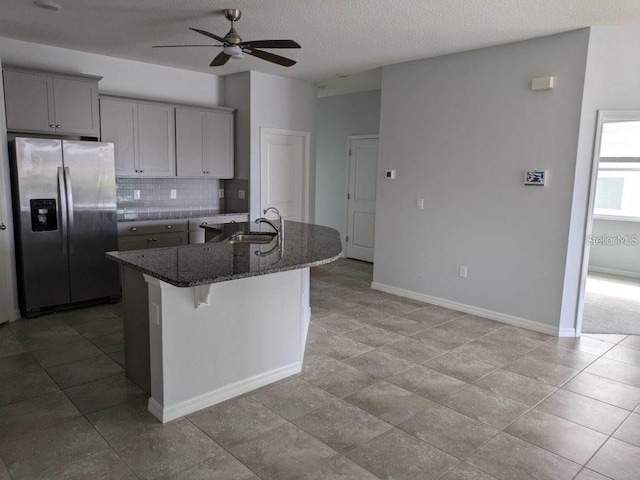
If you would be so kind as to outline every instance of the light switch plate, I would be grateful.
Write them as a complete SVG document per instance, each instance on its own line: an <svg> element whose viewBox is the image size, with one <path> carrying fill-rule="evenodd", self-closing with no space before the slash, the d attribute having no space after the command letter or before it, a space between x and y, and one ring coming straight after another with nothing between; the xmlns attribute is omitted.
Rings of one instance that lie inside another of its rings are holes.
<svg viewBox="0 0 640 480"><path fill-rule="evenodd" d="M224 189L220 189L219 188L218 193L219 198L224 198Z"/></svg>
<svg viewBox="0 0 640 480"><path fill-rule="evenodd" d="M245 199L245 190L238 190L238 198L242 200Z"/></svg>
<svg viewBox="0 0 640 480"><path fill-rule="evenodd" d="M137 189L133 191L133 199L136 200L140 200L141 194L140 190Z"/></svg>
<svg viewBox="0 0 640 480"><path fill-rule="evenodd" d="M177 193L176 189L171 189L170 194L170 198L172 199L176 199L177 197Z"/></svg>

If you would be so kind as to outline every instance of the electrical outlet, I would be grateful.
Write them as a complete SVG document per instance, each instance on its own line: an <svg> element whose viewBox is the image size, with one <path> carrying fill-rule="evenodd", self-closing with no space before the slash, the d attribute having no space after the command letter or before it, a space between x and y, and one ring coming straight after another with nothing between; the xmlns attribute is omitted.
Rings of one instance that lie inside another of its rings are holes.
<svg viewBox="0 0 640 480"><path fill-rule="evenodd" d="M176 199L177 197L177 190L175 189L171 189L170 194L170 198L172 199Z"/></svg>
<svg viewBox="0 0 640 480"><path fill-rule="evenodd" d="M420 197L417 199L416 205L418 209L424 209L424 198Z"/></svg>
<svg viewBox="0 0 640 480"><path fill-rule="evenodd" d="M245 190L239 190L238 193L238 198L242 200L246 199L245 198Z"/></svg>
<svg viewBox="0 0 640 480"><path fill-rule="evenodd" d="M136 200L140 200L141 196L141 194L140 190L137 190L137 189L133 191L133 199Z"/></svg>
<svg viewBox="0 0 640 480"><path fill-rule="evenodd" d="M220 189L219 188L218 193L219 198L224 198L224 189Z"/></svg>
<svg viewBox="0 0 640 480"><path fill-rule="evenodd" d="M468 272L468 267L465 265L460 265L459 268L459 276L463 278L467 278Z"/></svg>

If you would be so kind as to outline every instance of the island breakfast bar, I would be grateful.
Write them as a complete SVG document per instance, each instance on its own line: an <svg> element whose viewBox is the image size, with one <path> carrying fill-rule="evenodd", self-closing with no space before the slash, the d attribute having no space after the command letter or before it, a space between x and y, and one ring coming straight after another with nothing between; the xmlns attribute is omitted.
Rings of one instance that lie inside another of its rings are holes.
<svg viewBox="0 0 640 480"><path fill-rule="evenodd" d="M224 229L206 237L215 239L204 244L123 252L108 252L107 257L121 264L125 331L125 367L127 376L150 395L148 410L163 423L215 404L297 373L301 371L310 316L309 293L309 267L335 261L341 255L341 243L337 230L315 225L285 221L285 236L268 236L269 224L260 226L265 231L249 237L259 226L248 223L227 224Z"/></svg>

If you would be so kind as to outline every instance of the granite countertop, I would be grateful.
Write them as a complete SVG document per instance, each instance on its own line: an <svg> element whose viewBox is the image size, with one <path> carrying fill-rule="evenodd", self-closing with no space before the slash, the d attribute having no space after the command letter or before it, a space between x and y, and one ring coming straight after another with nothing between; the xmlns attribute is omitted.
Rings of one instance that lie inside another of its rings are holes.
<svg viewBox="0 0 640 480"><path fill-rule="evenodd" d="M134 269L177 287L190 287L291 270L326 264L338 259L342 251L340 237L338 231L332 228L297 222L286 221L284 240L282 247L277 247L277 237L269 244L230 243L225 240L186 246L106 253L107 258ZM267 232L272 231L271 227L264 224L260 227L254 223L243 222L229 225L227 232L231 235L238 232L262 231ZM256 255L256 251L265 252L264 256Z"/></svg>
<svg viewBox="0 0 640 480"><path fill-rule="evenodd" d="M194 210L174 211L158 212L129 214L125 214L126 218L118 218L118 223L139 221L158 220L170 220L185 219L205 217L230 216L235 215L248 215L249 211L233 211L221 209L213 209L209 210Z"/></svg>

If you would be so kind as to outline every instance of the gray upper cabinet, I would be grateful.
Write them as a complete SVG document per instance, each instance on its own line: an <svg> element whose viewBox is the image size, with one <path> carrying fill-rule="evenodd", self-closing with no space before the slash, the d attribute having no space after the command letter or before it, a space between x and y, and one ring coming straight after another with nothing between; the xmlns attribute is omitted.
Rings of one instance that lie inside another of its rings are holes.
<svg viewBox="0 0 640 480"><path fill-rule="evenodd" d="M174 118L174 107L168 105L148 103L116 98L103 97L100 101L100 113L102 133L102 141L115 143L116 176L138 176L153 177L176 176L174 131L175 127Z"/></svg>
<svg viewBox="0 0 640 480"><path fill-rule="evenodd" d="M101 77L87 76L80 76L34 71L6 66L3 72L7 121L7 130L17 132L78 135L89 137L99 137L100 131L98 104L98 82Z"/></svg>
<svg viewBox="0 0 640 480"><path fill-rule="evenodd" d="M163 176L176 176L175 138L174 107L165 105L145 104L140 103L138 107L138 142L140 173L146 176L158 177Z"/></svg>
<svg viewBox="0 0 640 480"><path fill-rule="evenodd" d="M107 99L102 98L100 101L100 109L102 141L114 143L115 170L117 176L133 176L138 175L137 130L137 104L133 102Z"/></svg>
<svg viewBox="0 0 640 480"><path fill-rule="evenodd" d="M181 177L204 177L222 179L233 179L234 151L233 109L201 109L176 107L176 141L177 175Z"/></svg>

